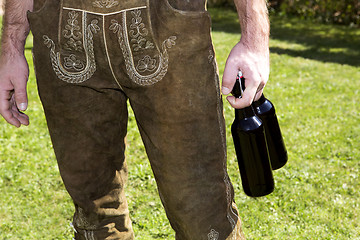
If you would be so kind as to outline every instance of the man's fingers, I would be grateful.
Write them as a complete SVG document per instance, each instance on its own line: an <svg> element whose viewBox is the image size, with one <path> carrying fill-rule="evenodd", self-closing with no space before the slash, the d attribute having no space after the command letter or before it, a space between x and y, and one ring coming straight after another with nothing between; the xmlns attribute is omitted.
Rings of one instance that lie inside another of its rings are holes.
<svg viewBox="0 0 360 240"><path fill-rule="evenodd" d="M19 127L22 125L20 124L28 125L29 123L28 117L24 114L19 112L17 108L14 104L15 104L13 99L14 97L11 92L12 91L1 91L0 94L0 113L6 121L10 124L16 126L14 127Z"/></svg>
<svg viewBox="0 0 360 240"><path fill-rule="evenodd" d="M266 84L262 82L257 89L255 96L254 101L256 101L260 98L263 93L264 88Z"/></svg>
<svg viewBox="0 0 360 240"><path fill-rule="evenodd" d="M222 94L227 95L231 92L235 83L238 72L239 71L237 65L234 61L230 61L230 60L226 62L226 63L223 75L222 86Z"/></svg>
<svg viewBox="0 0 360 240"><path fill-rule="evenodd" d="M14 113L14 118L15 118L23 125L28 126L29 124L29 117L26 115L22 113Z"/></svg>
<svg viewBox="0 0 360 240"><path fill-rule="evenodd" d="M250 86L246 88L245 89L241 98L236 98L232 96L228 96L227 99L232 107L239 109L247 107L251 105L254 100L254 99L256 92L257 87L250 87Z"/></svg>
<svg viewBox="0 0 360 240"><path fill-rule="evenodd" d="M264 89L265 84L262 84L261 81L260 76L257 75L252 72L250 72L250 74L246 76L244 74L245 80L245 89L242 94L241 98L237 98L230 96L227 99L232 106L233 107L237 109L239 109L250 106L256 98L259 90L262 94L263 87Z"/></svg>
<svg viewBox="0 0 360 240"><path fill-rule="evenodd" d="M0 91L0 113L4 118L8 117L9 119L10 115L10 101L11 97L9 91Z"/></svg>
<svg viewBox="0 0 360 240"><path fill-rule="evenodd" d="M261 96L263 93L263 89L262 89L256 93L254 100L255 101L259 100Z"/></svg>
<svg viewBox="0 0 360 240"><path fill-rule="evenodd" d="M14 126L19 128L21 126L21 122L15 117L14 116L12 112L8 109L7 111L2 111L1 114L3 117L9 124L14 125Z"/></svg>
<svg viewBox="0 0 360 240"><path fill-rule="evenodd" d="M29 117L25 114L19 111L17 107L13 104L12 107L11 111L13 115L13 117L17 119L22 125L27 125L25 126L29 125Z"/></svg>

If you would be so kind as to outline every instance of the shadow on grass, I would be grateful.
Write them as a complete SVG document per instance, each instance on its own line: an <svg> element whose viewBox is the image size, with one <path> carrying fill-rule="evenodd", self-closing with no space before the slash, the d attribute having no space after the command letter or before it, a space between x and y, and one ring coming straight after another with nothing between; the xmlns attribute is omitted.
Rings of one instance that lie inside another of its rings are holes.
<svg viewBox="0 0 360 240"><path fill-rule="evenodd" d="M330 25L321 24L307 20L302 20L292 17L287 17L271 16L271 39L282 41L288 43L294 43L302 45L302 49L290 48L285 48L278 46L270 46L271 53L283 54L317 60L324 62L330 62L355 66L360 66L360 29L352 28L346 26ZM237 18L237 14L233 9L219 8L210 8L209 11L212 17L213 26L212 27L213 31L233 33L239 33L239 23Z"/></svg>

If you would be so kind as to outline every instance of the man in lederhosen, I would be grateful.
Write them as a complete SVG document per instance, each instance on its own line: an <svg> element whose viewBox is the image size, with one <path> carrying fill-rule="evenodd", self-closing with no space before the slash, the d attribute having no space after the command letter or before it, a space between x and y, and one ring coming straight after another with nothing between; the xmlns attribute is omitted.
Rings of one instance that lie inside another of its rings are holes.
<svg viewBox="0 0 360 240"><path fill-rule="evenodd" d="M160 197L169 220L179 240L198 240L243 239L240 220L234 202L233 189L226 171L226 151L224 121L218 75L210 33L210 17L205 8L205 0L188 1L179 0L7 0L6 4L0 63L0 114L11 124L17 127L29 124L29 117L23 113L27 108L26 84L28 77L28 67L24 55L24 42L31 28L34 38L33 54L38 86L61 175L66 188L74 202L76 211L74 215L75 239L134 239L124 188L127 177L127 170L124 153L127 122L127 100L131 104L156 179ZM265 0L235 0L242 30L241 40L232 50L227 61L223 78L222 93L227 96L233 87L237 72L241 69L246 79L246 88L242 100L228 96L229 103L236 108L247 106L260 97L269 75L269 50L268 46L269 26Z"/></svg>

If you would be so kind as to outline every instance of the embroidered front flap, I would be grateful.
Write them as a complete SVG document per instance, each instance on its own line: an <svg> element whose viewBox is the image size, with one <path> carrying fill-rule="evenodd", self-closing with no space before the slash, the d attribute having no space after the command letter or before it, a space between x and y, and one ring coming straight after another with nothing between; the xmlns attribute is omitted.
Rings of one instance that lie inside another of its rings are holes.
<svg viewBox="0 0 360 240"><path fill-rule="evenodd" d="M111 20L111 24L109 28L113 33L117 35L119 46L121 48L125 62L128 76L136 83L140 85L151 85L161 80L167 72L169 56L168 57L167 49L172 47L175 43L176 37L172 36L162 41L161 46L158 46L157 42L155 41L151 26L148 9L144 8L140 8L121 13L121 16L114 16Z"/></svg>
<svg viewBox="0 0 360 240"><path fill-rule="evenodd" d="M147 4L147 0L63 0L63 5L62 7L66 9L67 8L75 10L81 10L92 13L108 14L112 14L118 12L131 9L136 9L140 7L145 7Z"/></svg>
<svg viewBox="0 0 360 240"><path fill-rule="evenodd" d="M151 85L161 80L167 72L169 58L167 49L175 45L176 36L170 36L166 39L156 41L153 35L149 10L145 0L125 1L120 3L116 0L78 0L74 1L64 0L59 21L59 33L58 38L59 49L55 50L55 43L48 36L44 35L44 42L50 50L51 63L56 74L61 80L71 83L80 83L90 79L97 69L94 51L94 38L97 34L105 37L109 33L116 34L119 49L124 57L127 73L131 80L140 85ZM108 39L104 39L105 44Z"/></svg>

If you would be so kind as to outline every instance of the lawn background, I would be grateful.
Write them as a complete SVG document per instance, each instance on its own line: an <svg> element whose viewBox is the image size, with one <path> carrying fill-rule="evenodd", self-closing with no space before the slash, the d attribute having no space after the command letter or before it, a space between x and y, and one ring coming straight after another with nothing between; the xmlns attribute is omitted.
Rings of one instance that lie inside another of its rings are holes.
<svg viewBox="0 0 360 240"><path fill-rule="evenodd" d="M235 188L236 200L243 223L244 231L248 239L360 239L360 192L359 170L360 144L360 106L360 30L343 26L323 25L293 18L271 16L271 69L270 80L265 90L266 95L275 105L289 154L289 162L285 167L275 172L276 189L270 196L254 199L247 197L242 190L229 128L233 118L233 110L226 102L224 107L227 126L228 158L228 170ZM73 207L61 181L47 131L43 111L36 92L36 84L32 67L31 53L32 39L28 38L26 49L26 56L31 67L31 74L28 85L30 126L16 129L0 119L0 239L14 240L19 239L71 239L72 231L70 225ZM167 221L158 197L155 182L138 133L133 113L130 111L128 134L128 146L126 151L130 174L127 189L127 195L134 227L138 239L174 239L174 235ZM222 74L227 55L240 37L236 13L230 10L215 8L210 8L213 19L213 36L220 74Z"/></svg>

